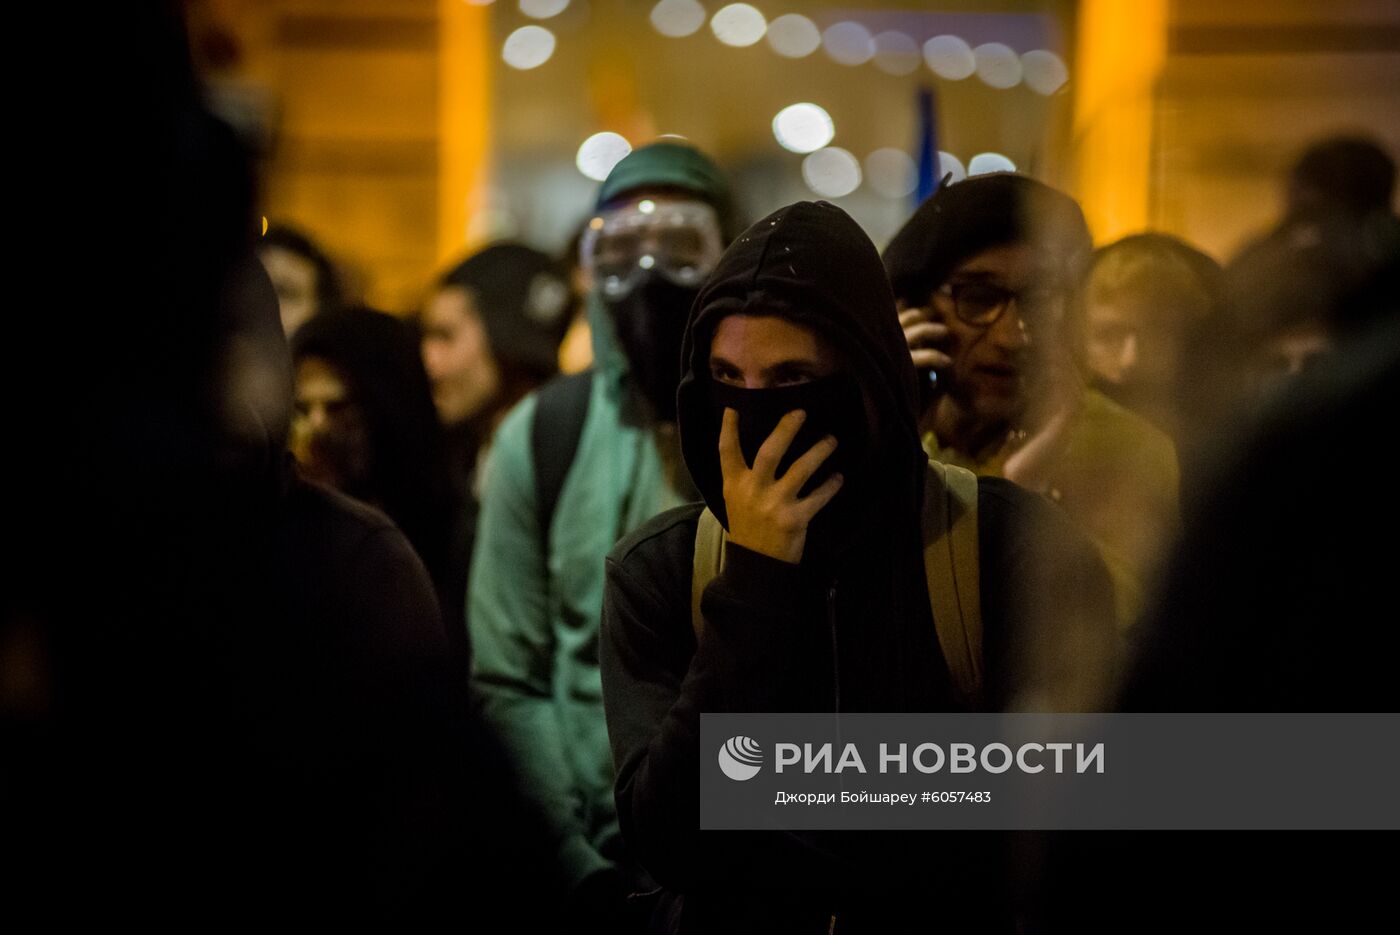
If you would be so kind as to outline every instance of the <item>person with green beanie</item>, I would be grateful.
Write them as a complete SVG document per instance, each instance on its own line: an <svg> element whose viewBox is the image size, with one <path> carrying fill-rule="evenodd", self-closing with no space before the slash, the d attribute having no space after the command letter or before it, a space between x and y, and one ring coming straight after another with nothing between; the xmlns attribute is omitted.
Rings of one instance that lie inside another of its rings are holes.
<svg viewBox="0 0 1400 935"><path fill-rule="evenodd" d="M679 452L674 420L681 342L692 302L727 243L731 220L727 183L712 161L684 142L663 140L629 153L604 180L579 250L590 285L586 304L595 358L590 371L556 379L523 399L502 421L483 471L483 495L466 605L474 696L509 752L520 785L556 837L556 884L564 895L568 925L624 925L624 896L651 883L624 850L613 799L613 766L604 718L598 652L605 556L618 539L664 510L698 498Z"/></svg>

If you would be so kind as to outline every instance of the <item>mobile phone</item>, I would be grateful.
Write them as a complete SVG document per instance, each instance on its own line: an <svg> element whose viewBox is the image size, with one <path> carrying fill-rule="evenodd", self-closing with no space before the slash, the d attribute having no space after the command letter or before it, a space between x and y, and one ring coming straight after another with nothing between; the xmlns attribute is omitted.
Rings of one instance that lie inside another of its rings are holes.
<svg viewBox="0 0 1400 935"><path fill-rule="evenodd" d="M946 374L942 374L936 369L920 369L918 374L919 408L922 413L945 388L947 383ZM943 323L943 317L930 301L924 308L928 321L936 323Z"/></svg>

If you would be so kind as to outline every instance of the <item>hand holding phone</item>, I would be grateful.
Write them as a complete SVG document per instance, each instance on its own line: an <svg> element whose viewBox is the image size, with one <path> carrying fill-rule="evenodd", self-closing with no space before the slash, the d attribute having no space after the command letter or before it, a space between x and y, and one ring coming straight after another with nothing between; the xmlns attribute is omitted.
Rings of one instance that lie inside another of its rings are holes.
<svg viewBox="0 0 1400 935"><path fill-rule="evenodd" d="M898 306L899 320L918 375L919 405L921 414L927 412L946 379L942 374L951 369L953 362L946 349L950 335L947 325L942 322L938 312L930 306L907 308L901 302Z"/></svg>
<svg viewBox="0 0 1400 935"><path fill-rule="evenodd" d="M949 334L948 327L939 320L936 312L929 307L900 309L899 320L915 366L920 371L939 371L951 367L952 359L946 352L946 345Z"/></svg>

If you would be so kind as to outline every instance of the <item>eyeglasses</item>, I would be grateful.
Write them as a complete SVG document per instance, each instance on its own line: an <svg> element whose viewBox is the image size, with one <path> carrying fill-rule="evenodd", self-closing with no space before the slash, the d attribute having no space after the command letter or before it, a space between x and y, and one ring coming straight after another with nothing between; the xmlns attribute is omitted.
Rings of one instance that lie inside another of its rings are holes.
<svg viewBox="0 0 1400 935"><path fill-rule="evenodd" d="M580 243L580 258L583 267L605 298L619 299L627 295L644 272L653 270L678 285L692 287L700 285L713 269L723 251L723 244L717 215L711 205L696 201L643 201L601 214L591 220Z"/></svg>
<svg viewBox="0 0 1400 935"><path fill-rule="evenodd" d="M951 282L942 284L935 292L952 301L955 314L962 322L975 327L989 327L999 320L1012 301L1016 302L1021 319L1028 324L1055 326L1063 317L1065 301L1063 290L1052 287L1033 287L1017 292L989 282Z"/></svg>

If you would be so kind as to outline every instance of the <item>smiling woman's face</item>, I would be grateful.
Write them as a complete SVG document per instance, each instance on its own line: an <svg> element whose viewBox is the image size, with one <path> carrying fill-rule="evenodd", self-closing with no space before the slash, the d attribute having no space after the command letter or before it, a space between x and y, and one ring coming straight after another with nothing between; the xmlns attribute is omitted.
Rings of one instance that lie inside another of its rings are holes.
<svg viewBox="0 0 1400 935"><path fill-rule="evenodd" d="M839 368L838 356L828 342L815 332L778 316L734 314L722 319L715 331L711 344L709 361L711 377L717 382L748 389L767 389L809 382L835 373Z"/></svg>

